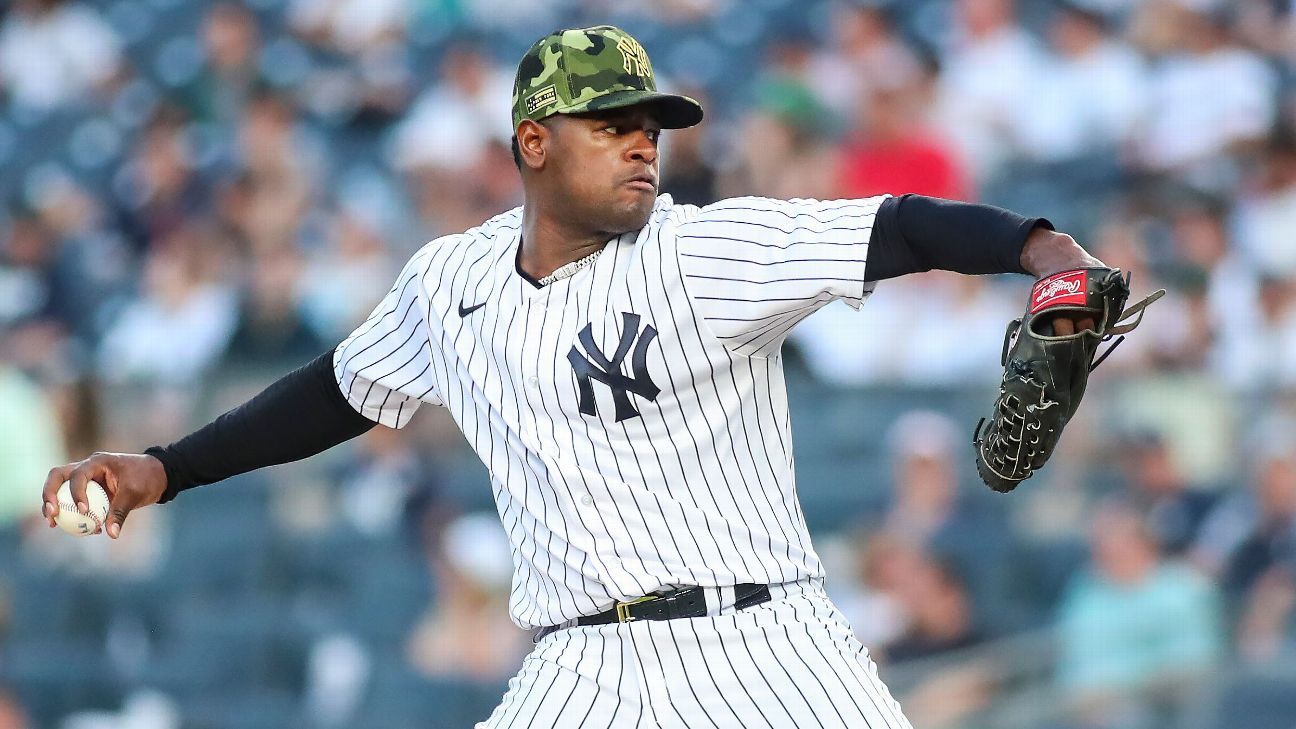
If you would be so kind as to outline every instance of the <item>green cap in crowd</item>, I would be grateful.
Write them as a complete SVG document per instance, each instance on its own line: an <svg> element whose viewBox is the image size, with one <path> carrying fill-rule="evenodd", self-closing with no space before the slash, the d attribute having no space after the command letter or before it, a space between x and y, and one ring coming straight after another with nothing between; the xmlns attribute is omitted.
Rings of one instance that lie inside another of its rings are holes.
<svg viewBox="0 0 1296 729"><path fill-rule="evenodd" d="M683 96L658 92L652 67L647 53L636 39L618 27L604 25L585 28L560 30L537 41L519 63L513 94L513 124L515 129L525 119L540 120L555 114L573 114L650 103L656 107L658 120L664 128L682 128L697 124L703 117L702 107L696 100Z"/></svg>

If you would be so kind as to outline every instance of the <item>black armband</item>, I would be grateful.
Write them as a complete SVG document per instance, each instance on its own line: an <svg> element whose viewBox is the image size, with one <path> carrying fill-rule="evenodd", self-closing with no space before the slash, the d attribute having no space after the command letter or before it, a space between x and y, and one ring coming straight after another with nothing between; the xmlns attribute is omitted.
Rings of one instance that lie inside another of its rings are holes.
<svg viewBox="0 0 1296 729"><path fill-rule="evenodd" d="M1042 218L1028 218L998 207L909 194L888 199L879 207L871 234L865 273L865 281L877 281L906 274L938 269L967 274L1027 273L1020 261L1022 250L1031 231L1038 227L1053 229L1052 223Z"/></svg>
<svg viewBox="0 0 1296 729"><path fill-rule="evenodd" d="M345 399L334 376L331 350L313 361L278 380L247 402L225 413L208 425L165 447L154 446L144 451L161 461L167 477L167 487L159 503L170 501L182 490L218 481L259 468L303 459L364 433L377 424L358 413Z"/></svg>

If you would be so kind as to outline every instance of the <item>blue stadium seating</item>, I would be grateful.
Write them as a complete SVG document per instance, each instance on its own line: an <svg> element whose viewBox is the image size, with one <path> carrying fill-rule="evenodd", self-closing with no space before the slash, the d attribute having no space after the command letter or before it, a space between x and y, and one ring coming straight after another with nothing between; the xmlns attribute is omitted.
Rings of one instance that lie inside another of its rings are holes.
<svg viewBox="0 0 1296 729"><path fill-rule="evenodd" d="M435 679L422 676L408 667L400 656L390 656L375 663L376 669L371 678L369 691L360 716L354 725L374 729L462 729L486 718L500 700L506 688L503 681L482 683L453 679Z"/></svg>
<svg viewBox="0 0 1296 729"><path fill-rule="evenodd" d="M1245 672L1231 677L1223 690L1211 729L1293 729L1296 725L1296 692L1293 688L1296 678L1292 676L1269 676Z"/></svg>

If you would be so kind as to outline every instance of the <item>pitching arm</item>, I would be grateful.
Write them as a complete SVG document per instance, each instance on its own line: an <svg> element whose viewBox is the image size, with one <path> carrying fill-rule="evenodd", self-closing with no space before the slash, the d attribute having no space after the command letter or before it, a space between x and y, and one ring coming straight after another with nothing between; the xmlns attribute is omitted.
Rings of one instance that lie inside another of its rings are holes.
<svg viewBox="0 0 1296 729"><path fill-rule="evenodd" d="M907 274L937 269L967 274L1030 273L1023 258L1027 243L1037 231L1051 233L1054 225L1044 218L1028 218L998 207L909 194L887 199L879 209L872 233L865 276L866 281L878 281Z"/></svg>
<svg viewBox="0 0 1296 729"><path fill-rule="evenodd" d="M144 451L162 462L167 478L167 486L158 503L170 501L181 491L197 486L212 483L263 467L296 461L317 454L370 430L376 423L357 412L348 402L339 388L332 365L335 351L331 350L315 360L278 380L247 402L231 410L197 431L165 447L155 446Z"/></svg>
<svg viewBox="0 0 1296 729"><path fill-rule="evenodd" d="M332 351L278 380L248 402L228 412L197 431L165 447L153 446L141 454L97 452L83 460L50 469L42 493L43 513L52 528L59 511L57 492L65 481L69 482L71 494L80 511L86 511L88 483L93 480L104 487L109 497L109 511L105 529L110 537L117 538L129 513L135 509L172 500L180 491L266 466L298 460L320 452L369 430L376 424L358 413L343 395L333 374Z"/></svg>

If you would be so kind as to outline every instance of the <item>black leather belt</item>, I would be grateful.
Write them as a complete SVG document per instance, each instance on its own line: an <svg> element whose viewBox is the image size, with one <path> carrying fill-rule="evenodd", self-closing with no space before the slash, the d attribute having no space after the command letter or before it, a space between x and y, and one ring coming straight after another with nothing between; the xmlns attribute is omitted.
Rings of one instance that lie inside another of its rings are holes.
<svg viewBox="0 0 1296 729"><path fill-rule="evenodd" d="M665 620L706 616L708 610L705 597L705 589L717 589L693 586L679 588L660 595L650 595L618 603L608 610L593 615L578 617L574 623L544 627L537 630L535 636L536 641L555 631L568 627L633 622L643 620ZM771 595L768 585L746 583L733 586L734 596L733 609L740 610L770 601Z"/></svg>

